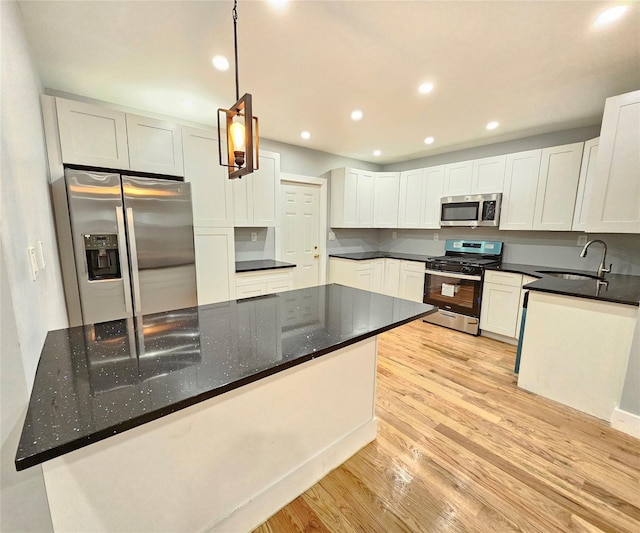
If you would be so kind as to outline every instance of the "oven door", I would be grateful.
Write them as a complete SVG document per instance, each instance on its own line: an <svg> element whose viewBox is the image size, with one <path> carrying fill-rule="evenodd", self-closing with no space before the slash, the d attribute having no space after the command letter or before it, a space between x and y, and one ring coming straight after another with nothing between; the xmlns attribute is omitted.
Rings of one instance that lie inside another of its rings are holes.
<svg viewBox="0 0 640 533"><path fill-rule="evenodd" d="M468 275L460 273L445 272L426 270L424 296L423 301L428 304L435 305L441 309L473 317L480 317L480 304L482 285L481 276Z"/></svg>

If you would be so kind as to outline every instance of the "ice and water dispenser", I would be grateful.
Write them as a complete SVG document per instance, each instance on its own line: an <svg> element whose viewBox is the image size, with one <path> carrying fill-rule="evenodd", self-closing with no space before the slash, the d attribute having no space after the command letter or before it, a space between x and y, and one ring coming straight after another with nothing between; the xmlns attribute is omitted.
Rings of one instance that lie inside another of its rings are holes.
<svg viewBox="0 0 640 533"><path fill-rule="evenodd" d="M111 279L118 279L122 277L121 274L118 247L118 239L116 234L104 234L100 235L92 234L84 234L84 242L88 271L88 275L89 281L93 281Z"/></svg>

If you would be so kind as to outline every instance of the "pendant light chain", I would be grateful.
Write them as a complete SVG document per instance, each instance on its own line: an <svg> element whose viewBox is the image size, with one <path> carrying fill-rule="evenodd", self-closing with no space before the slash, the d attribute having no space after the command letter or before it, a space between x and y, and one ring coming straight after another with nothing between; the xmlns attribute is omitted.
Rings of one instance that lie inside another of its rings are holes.
<svg viewBox="0 0 640 533"><path fill-rule="evenodd" d="M239 99L239 87L238 64L238 54L237 31L237 17L238 19L237 10L237 0L234 0L234 5L232 13L233 14L234 30L234 41L235 63L235 74L236 96L236 101L240 100Z"/></svg>

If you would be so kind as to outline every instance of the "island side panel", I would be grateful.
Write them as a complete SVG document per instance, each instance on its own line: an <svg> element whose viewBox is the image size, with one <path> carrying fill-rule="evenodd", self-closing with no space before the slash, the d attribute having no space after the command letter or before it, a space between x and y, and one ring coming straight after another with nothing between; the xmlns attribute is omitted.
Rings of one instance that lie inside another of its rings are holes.
<svg viewBox="0 0 640 533"><path fill-rule="evenodd" d="M620 397L631 347L637 307L633 306L540 292L530 291L518 381L519 387L605 420L609 421Z"/></svg>
<svg viewBox="0 0 640 533"><path fill-rule="evenodd" d="M44 463L43 469L54 529L58 531L164 531L179 532L239 530L251 530L375 438L377 427L375 416L375 380L377 339L373 337L141 426Z"/></svg>

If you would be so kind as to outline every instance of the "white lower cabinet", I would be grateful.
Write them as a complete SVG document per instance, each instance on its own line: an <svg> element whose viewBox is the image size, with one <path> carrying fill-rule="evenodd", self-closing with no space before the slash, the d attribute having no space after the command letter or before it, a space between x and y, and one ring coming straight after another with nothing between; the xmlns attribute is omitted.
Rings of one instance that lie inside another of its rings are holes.
<svg viewBox="0 0 640 533"><path fill-rule="evenodd" d="M486 270L483 287L480 321L480 329L484 332L489 332L497 334L512 340L519 339L523 299L526 292L522 287L536 279L525 275L500 271Z"/></svg>
<svg viewBox="0 0 640 533"><path fill-rule="evenodd" d="M394 297L399 295L400 277L400 260L388 258L384 260L384 276L382 289L382 293Z"/></svg>
<svg viewBox="0 0 640 533"><path fill-rule="evenodd" d="M235 299L235 255L234 228L202 227L194 227L198 305L203 305Z"/></svg>
<svg viewBox="0 0 640 533"><path fill-rule="evenodd" d="M425 264L421 262L401 260L400 271L399 290L398 297L422 303L424 294L425 270Z"/></svg>
<svg viewBox="0 0 640 533"><path fill-rule="evenodd" d="M293 289L293 268L285 268L283 269L275 269L236 273L236 298L239 299L258 296L291 290Z"/></svg>

